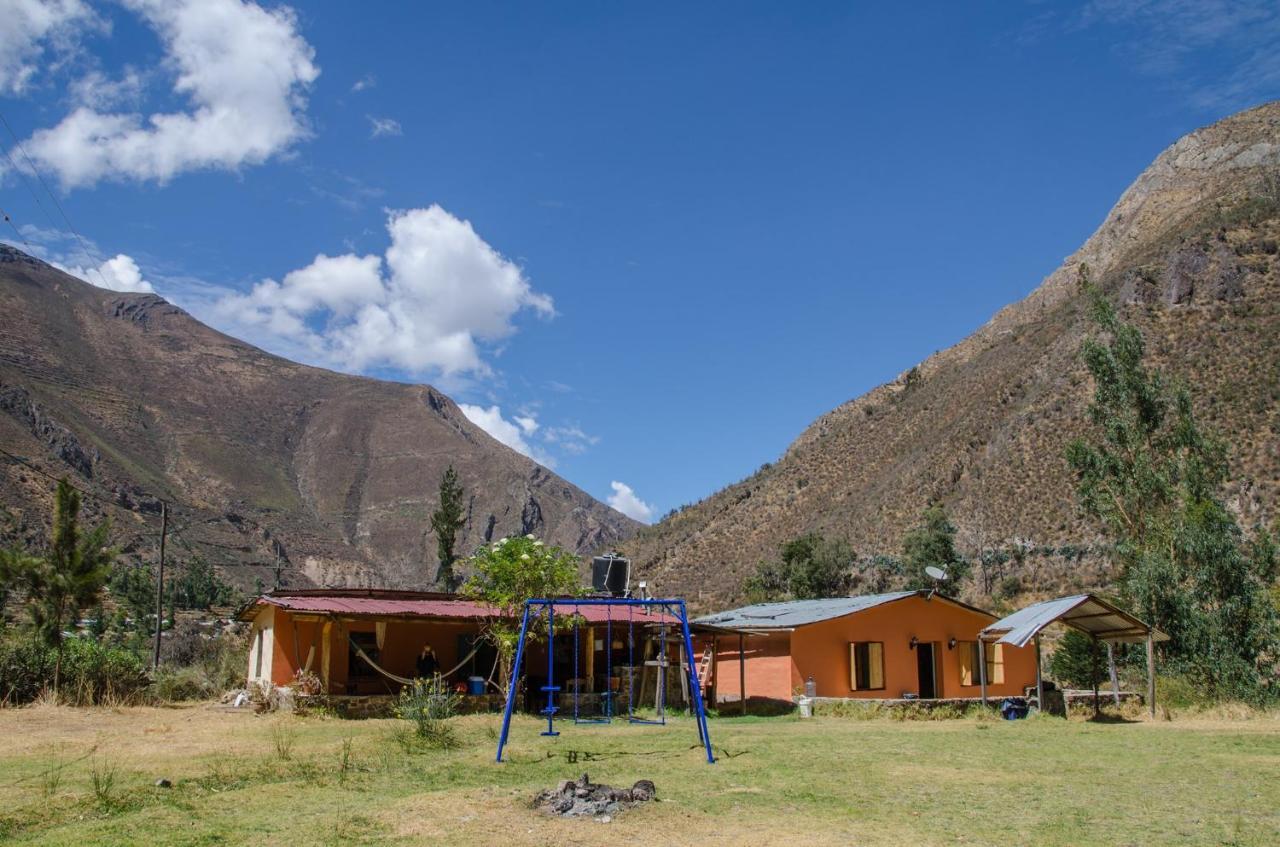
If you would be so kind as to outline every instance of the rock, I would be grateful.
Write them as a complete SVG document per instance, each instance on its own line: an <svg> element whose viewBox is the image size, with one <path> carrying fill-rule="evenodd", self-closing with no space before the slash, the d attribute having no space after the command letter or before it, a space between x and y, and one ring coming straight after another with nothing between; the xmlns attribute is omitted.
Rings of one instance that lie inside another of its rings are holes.
<svg viewBox="0 0 1280 847"><path fill-rule="evenodd" d="M633 801L638 802L648 801L654 799L656 795L656 787L652 781L648 780L639 780L633 786L631 790L631 797Z"/></svg>

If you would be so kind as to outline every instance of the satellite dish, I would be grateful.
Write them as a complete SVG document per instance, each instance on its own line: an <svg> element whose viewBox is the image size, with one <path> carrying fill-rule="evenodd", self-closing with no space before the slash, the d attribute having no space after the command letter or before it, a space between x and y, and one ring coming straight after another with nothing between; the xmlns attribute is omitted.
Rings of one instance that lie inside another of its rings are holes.
<svg viewBox="0 0 1280 847"><path fill-rule="evenodd" d="M932 578L939 581L944 581L948 578L946 572L940 568L931 565L925 567L925 573Z"/></svg>

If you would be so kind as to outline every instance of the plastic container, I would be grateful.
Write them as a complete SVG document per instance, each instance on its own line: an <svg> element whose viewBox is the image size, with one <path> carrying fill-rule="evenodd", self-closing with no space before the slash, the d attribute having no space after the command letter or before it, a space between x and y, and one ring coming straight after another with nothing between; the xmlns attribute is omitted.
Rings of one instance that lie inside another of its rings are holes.
<svg viewBox="0 0 1280 847"><path fill-rule="evenodd" d="M805 697L811 699L816 698L816 684L814 679L811 675L806 681L804 687Z"/></svg>
<svg viewBox="0 0 1280 847"><path fill-rule="evenodd" d="M797 702L799 717L805 719L813 717L813 699L807 696L798 698Z"/></svg>
<svg viewBox="0 0 1280 847"><path fill-rule="evenodd" d="M468 694L473 695L483 695L485 692L486 681L483 677L477 676L472 676L467 679L468 684L467 689Z"/></svg>

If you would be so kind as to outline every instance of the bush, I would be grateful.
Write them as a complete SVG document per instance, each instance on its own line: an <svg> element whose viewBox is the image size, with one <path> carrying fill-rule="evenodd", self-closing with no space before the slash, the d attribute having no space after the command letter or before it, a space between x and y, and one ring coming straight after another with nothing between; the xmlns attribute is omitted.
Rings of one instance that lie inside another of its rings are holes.
<svg viewBox="0 0 1280 847"><path fill-rule="evenodd" d="M431 680L417 679L401 690L395 712L400 718L414 722L417 736L432 746L443 748L456 747L457 737L452 727L446 721L456 713L458 698L437 674Z"/></svg>
<svg viewBox="0 0 1280 847"><path fill-rule="evenodd" d="M70 638L64 644L60 696L63 701L73 705L89 705L142 699L149 684L142 660L131 651L83 638ZM12 635L0 641L0 703L19 704L32 702L52 684L56 653L53 649L22 635Z"/></svg>
<svg viewBox="0 0 1280 847"><path fill-rule="evenodd" d="M201 667L171 667L162 665L154 674L152 693L157 700L174 703L209 699L221 693Z"/></svg>
<svg viewBox="0 0 1280 847"><path fill-rule="evenodd" d="M241 687L245 678L247 645L243 637L231 634L211 635L195 625L181 625L162 638L162 664L153 676L152 694L159 700L167 702L180 702L215 698L229 690Z"/></svg>

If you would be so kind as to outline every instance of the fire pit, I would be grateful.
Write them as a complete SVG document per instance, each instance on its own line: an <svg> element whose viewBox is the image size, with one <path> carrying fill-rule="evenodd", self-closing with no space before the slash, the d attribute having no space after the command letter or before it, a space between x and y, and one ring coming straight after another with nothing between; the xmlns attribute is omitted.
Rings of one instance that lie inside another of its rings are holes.
<svg viewBox="0 0 1280 847"><path fill-rule="evenodd" d="M618 789L607 785L591 783L586 772L577 780L562 780L555 789L542 790L533 799L533 807L549 814L565 817L589 816L607 822L614 814L655 798L656 790L654 783L648 780L639 780L630 789Z"/></svg>

